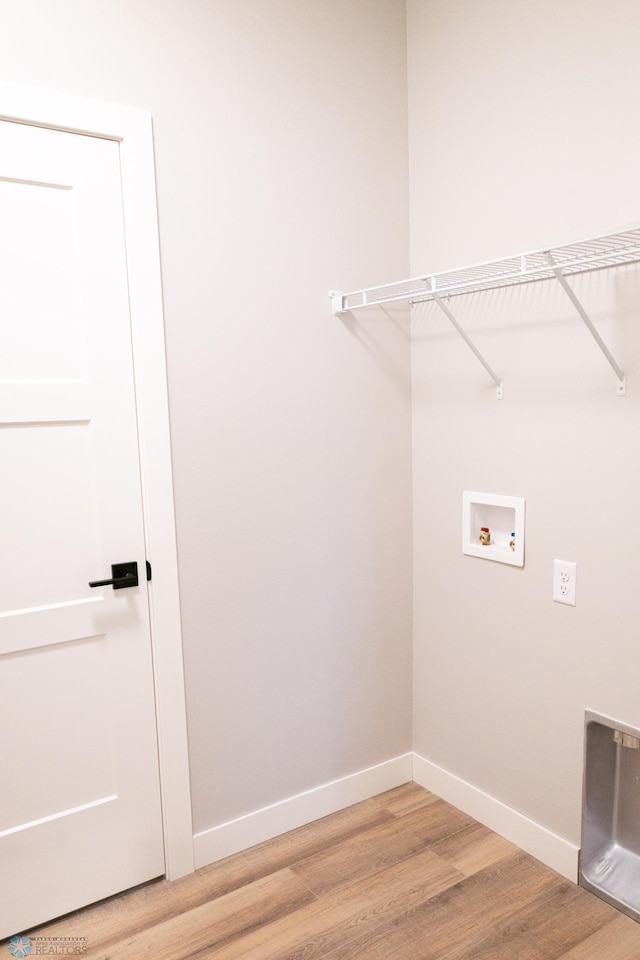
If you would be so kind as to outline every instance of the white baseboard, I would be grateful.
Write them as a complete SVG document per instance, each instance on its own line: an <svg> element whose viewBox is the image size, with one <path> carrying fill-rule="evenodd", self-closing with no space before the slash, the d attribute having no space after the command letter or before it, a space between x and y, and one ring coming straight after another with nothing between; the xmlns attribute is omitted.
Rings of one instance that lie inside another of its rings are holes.
<svg viewBox="0 0 640 960"><path fill-rule="evenodd" d="M196 869L330 814L412 780L413 754L408 753L351 775L323 785L194 835L194 852Z"/></svg>
<svg viewBox="0 0 640 960"><path fill-rule="evenodd" d="M554 870L573 882L577 882L579 848L481 790L415 753L413 757L413 780L507 839Z"/></svg>
<svg viewBox="0 0 640 960"><path fill-rule="evenodd" d="M196 869L221 859L412 780L474 818L573 882L577 881L579 848L478 788L415 753L408 753L380 764L310 790L199 833L193 838Z"/></svg>

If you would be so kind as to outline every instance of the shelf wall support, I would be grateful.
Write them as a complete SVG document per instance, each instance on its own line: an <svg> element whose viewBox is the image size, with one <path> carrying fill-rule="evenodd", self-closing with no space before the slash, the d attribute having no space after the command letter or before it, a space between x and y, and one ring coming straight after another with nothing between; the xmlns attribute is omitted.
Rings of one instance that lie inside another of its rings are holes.
<svg viewBox="0 0 640 960"><path fill-rule="evenodd" d="M496 393L497 399L503 399L503 387L502 382L492 369L474 344L460 325L439 294L432 289L430 295L447 317L455 329L485 369L496 385Z"/></svg>
<svg viewBox="0 0 640 960"><path fill-rule="evenodd" d="M330 291L329 295L330 297L332 310L335 316L338 316L344 312L344 296L342 292L336 291Z"/></svg>
<svg viewBox="0 0 640 960"><path fill-rule="evenodd" d="M556 262L550 252L546 252L546 258L554 274L572 303L610 365L616 374L618 381L616 394L621 397L626 396L626 378L624 373L605 344L563 273L561 268Z"/></svg>

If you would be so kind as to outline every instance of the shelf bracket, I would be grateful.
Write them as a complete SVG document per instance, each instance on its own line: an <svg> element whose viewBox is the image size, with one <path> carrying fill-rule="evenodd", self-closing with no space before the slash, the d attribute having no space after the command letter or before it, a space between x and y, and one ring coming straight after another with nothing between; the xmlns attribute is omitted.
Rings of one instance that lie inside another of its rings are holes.
<svg viewBox="0 0 640 960"><path fill-rule="evenodd" d="M503 385L500 379L491 368L474 344L460 325L448 307L437 292L433 288L433 282L430 295L447 317L456 330L474 354L496 385L496 395L497 399L503 399Z"/></svg>
<svg viewBox="0 0 640 960"><path fill-rule="evenodd" d="M546 256L548 262L552 269L554 274L572 303L610 365L616 374L618 380L616 392L619 397L626 397L626 376L619 366L590 319L564 275L561 268L554 259L551 253L547 251Z"/></svg>
<svg viewBox="0 0 640 960"><path fill-rule="evenodd" d="M338 291L330 291L329 295L331 302L332 313L337 316L344 312L344 297L342 293Z"/></svg>

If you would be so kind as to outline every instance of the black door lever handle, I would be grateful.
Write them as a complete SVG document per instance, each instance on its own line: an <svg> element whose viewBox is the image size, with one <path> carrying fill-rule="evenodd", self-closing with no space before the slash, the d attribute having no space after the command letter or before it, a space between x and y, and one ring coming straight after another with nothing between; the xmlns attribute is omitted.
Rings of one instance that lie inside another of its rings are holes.
<svg viewBox="0 0 640 960"><path fill-rule="evenodd" d="M110 579L89 582L89 586L92 588L104 586L112 586L114 590L138 586L138 579L137 562L128 562L130 563L111 564L112 578Z"/></svg>

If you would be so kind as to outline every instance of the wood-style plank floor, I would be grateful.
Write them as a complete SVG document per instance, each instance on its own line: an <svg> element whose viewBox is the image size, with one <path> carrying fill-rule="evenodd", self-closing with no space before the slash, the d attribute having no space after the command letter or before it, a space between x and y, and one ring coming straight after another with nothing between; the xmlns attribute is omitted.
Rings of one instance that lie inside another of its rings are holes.
<svg viewBox="0 0 640 960"><path fill-rule="evenodd" d="M640 960L640 925L566 880L464 814L412 782L202 869L176 882L159 881L78 912L29 933L35 937L86 937L91 960L187 960L404 960Z"/></svg>

